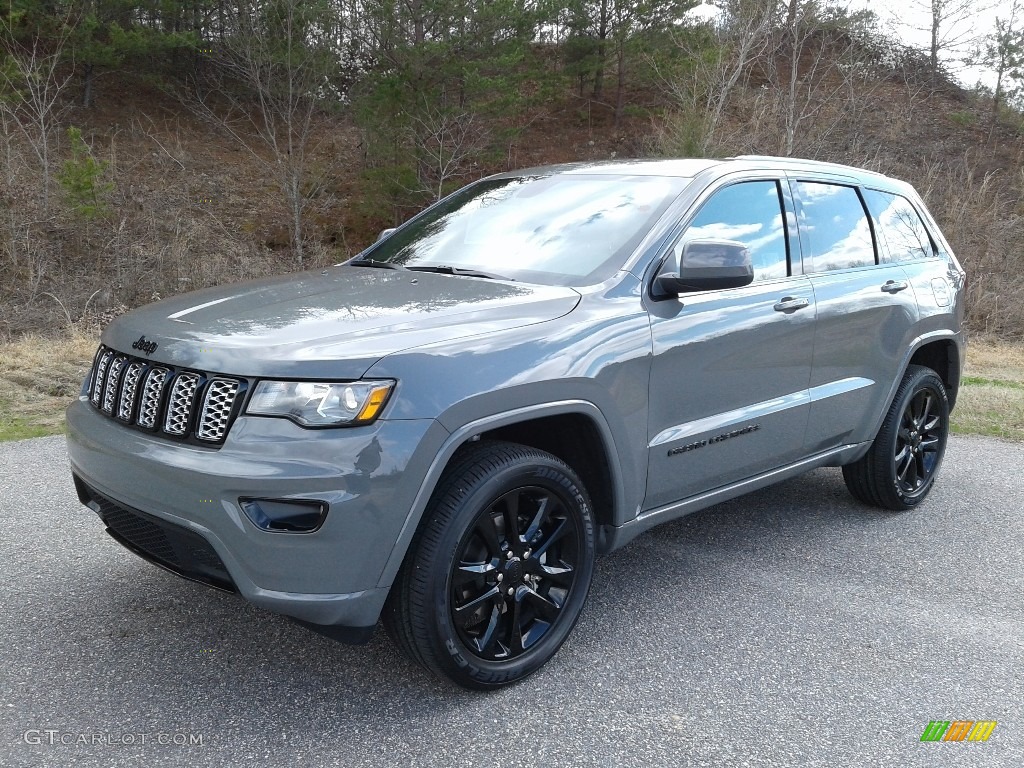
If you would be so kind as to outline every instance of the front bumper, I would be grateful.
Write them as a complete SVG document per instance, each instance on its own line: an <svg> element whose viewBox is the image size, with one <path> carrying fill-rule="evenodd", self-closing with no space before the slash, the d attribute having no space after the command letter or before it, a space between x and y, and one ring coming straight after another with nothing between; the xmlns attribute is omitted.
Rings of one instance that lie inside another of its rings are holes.
<svg viewBox="0 0 1024 768"><path fill-rule="evenodd" d="M448 433L434 420L379 421L363 428L306 431L284 419L239 417L219 450L183 443L127 428L99 413L82 397L67 410L68 453L80 495L103 519L116 538L141 555L184 576L238 592L253 604L318 626L371 627L377 620L390 586L380 579L428 468ZM259 529L241 510L239 498L311 499L327 503L329 510L321 528L311 533L289 533ZM190 557L189 536L198 536L214 556ZM162 530L169 542L157 541L163 549L141 546L132 536L154 536Z"/></svg>

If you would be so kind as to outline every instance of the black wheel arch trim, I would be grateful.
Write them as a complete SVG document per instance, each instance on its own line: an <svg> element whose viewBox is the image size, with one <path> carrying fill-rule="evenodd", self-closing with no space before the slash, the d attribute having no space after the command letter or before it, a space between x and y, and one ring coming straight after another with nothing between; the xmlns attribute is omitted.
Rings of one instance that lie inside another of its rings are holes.
<svg viewBox="0 0 1024 768"><path fill-rule="evenodd" d="M962 375L965 355L966 337L964 332L956 332L946 329L941 329L917 337L904 354L898 376L894 378L883 404L872 425L871 435L877 434L914 357L921 348L936 342L950 342L956 347L959 357L958 364L946 372L935 371L945 383L947 373L951 380L951 386L946 386L951 412L955 404Z"/></svg>
<svg viewBox="0 0 1024 768"><path fill-rule="evenodd" d="M390 588L405 558L433 492L445 469L459 448L485 432L522 422L550 416L581 415L590 419L595 425L601 438L608 463L613 494L613 526L621 525L627 520L628 508L622 476L622 470L612 431L602 411L594 403L584 400L564 400L529 406L487 416L468 423L452 432L435 455L415 497L397 540L379 579L378 588ZM596 527L598 551L603 551L603 526Z"/></svg>

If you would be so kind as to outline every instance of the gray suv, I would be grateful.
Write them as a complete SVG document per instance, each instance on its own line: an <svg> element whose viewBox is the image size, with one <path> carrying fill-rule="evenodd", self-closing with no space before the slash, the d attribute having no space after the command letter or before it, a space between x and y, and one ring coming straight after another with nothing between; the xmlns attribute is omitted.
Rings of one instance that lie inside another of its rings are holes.
<svg viewBox="0 0 1024 768"><path fill-rule="evenodd" d="M67 414L69 455L79 498L100 516L111 536L137 554L182 576L230 591L338 639L365 640L379 620L404 652L431 671L467 688L491 688L522 679L550 659L572 630L588 594L596 554L617 549L651 527L817 467L838 466L857 500L892 511L912 509L928 495L941 463L964 358L963 271L920 198L909 185L868 171L789 158L743 158L587 164L540 168L490 177L453 193L336 268L191 293L120 316L105 331L90 375Z"/></svg>

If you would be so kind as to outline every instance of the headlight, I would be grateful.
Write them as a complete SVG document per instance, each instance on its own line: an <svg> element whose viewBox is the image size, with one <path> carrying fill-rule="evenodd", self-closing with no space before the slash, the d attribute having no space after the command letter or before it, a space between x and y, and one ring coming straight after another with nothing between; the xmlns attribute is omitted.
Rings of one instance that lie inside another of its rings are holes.
<svg viewBox="0 0 1024 768"><path fill-rule="evenodd" d="M378 416L395 382L391 381L365 381L338 383L262 381L256 385L246 410L247 414L286 417L303 426L360 425L370 423Z"/></svg>

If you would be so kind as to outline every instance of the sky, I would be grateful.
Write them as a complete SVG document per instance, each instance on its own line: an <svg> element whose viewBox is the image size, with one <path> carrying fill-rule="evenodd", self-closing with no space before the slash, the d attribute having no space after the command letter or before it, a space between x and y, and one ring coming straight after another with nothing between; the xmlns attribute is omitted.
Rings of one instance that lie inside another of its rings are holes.
<svg viewBox="0 0 1024 768"><path fill-rule="evenodd" d="M928 51L930 44L930 20L928 10L930 0L851 0L850 8L869 8L875 12L885 29L894 33L908 44ZM962 32L979 39L994 30L997 16L1007 17L1013 0L980 0L978 5L983 7L969 19L956 26L953 31L958 35ZM953 73L966 86L971 87L981 81L990 87L994 86L994 73L983 68L964 66L961 62L947 61ZM968 51L962 50L961 57Z"/></svg>
<svg viewBox="0 0 1024 768"><path fill-rule="evenodd" d="M873 10L879 18L884 30L908 44L926 51L930 43L929 0L848 0L847 5L851 10L868 9ZM979 5L988 6L957 27L956 31L982 36L994 29L996 16L1008 16L1012 0L979 0ZM964 66L961 62L946 61L955 75L966 87L971 87L981 81L990 87L994 86L994 72L981 68ZM704 3L692 12L704 16L714 16L718 11L710 4Z"/></svg>

